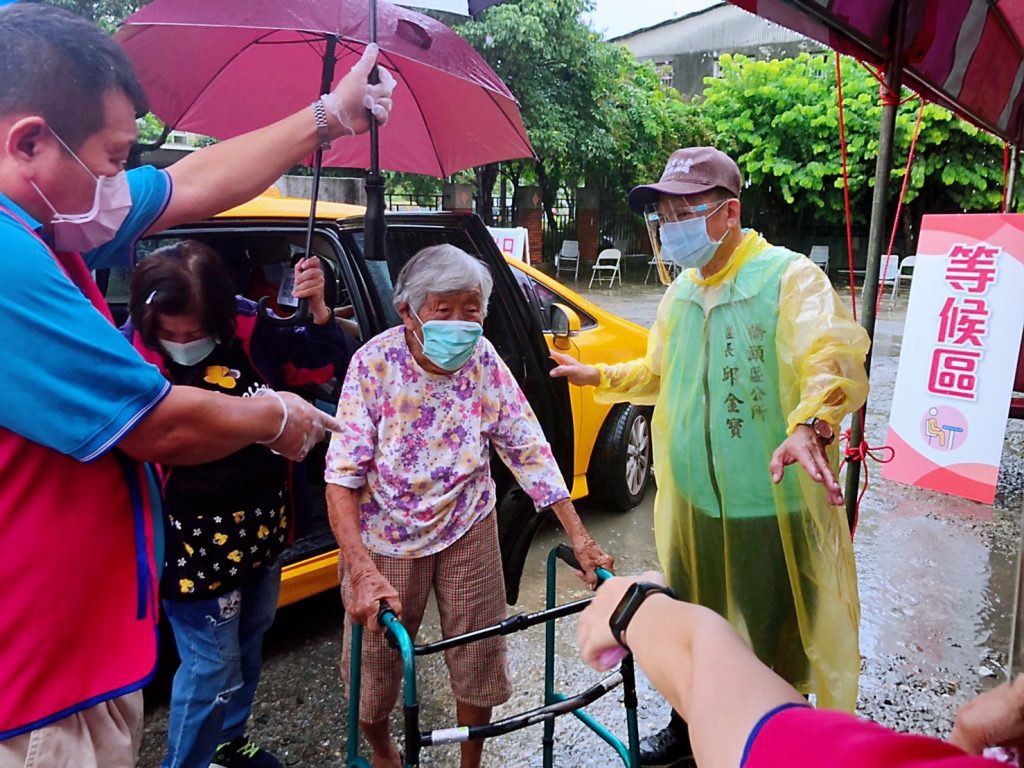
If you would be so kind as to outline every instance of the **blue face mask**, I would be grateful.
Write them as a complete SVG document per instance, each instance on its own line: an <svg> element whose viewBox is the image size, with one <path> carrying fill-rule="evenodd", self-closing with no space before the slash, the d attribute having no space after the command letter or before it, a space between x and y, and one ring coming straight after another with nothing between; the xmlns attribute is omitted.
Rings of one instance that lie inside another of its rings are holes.
<svg viewBox="0 0 1024 768"><path fill-rule="evenodd" d="M483 332L482 326L476 322L453 320L431 320L424 323L413 309L412 313L421 324L423 338L420 342L425 356L437 366L452 373L463 367L472 355Z"/></svg>
<svg viewBox="0 0 1024 768"><path fill-rule="evenodd" d="M707 217L699 216L676 222L667 222L660 225L659 234L662 257L674 262L683 269L690 268L700 269L710 262L722 240L712 240L707 229ZM728 201L724 201L707 215L709 216Z"/></svg>

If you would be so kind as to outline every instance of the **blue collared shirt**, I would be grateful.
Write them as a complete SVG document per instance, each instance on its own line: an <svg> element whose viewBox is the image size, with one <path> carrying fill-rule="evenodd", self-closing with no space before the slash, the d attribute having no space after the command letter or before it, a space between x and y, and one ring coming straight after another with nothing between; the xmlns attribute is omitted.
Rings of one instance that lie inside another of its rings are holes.
<svg viewBox="0 0 1024 768"><path fill-rule="evenodd" d="M0 378L0 426L27 439L83 461L91 461L109 450L170 391L170 385L157 369L143 360L116 328L86 298L36 236L8 214L0 211L0 345L4 374ZM169 175L149 166L127 172L134 206L113 241L82 256L89 268L129 265L133 257L135 243L165 210L172 189ZM1 193L0 203L41 236L43 226Z"/></svg>

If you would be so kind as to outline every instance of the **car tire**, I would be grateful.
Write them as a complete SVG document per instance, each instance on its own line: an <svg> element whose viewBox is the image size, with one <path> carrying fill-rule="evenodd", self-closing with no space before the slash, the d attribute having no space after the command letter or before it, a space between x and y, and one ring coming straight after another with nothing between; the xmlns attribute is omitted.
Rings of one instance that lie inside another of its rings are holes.
<svg viewBox="0 0 1024 768"><path fill-rule="evenodd" d="M588 482L591 498L621 513L630 510L643 500L650 482L652 457L651 442L650 410L629 404L617 405L609 414L596 442L588 471Z"/></svg>

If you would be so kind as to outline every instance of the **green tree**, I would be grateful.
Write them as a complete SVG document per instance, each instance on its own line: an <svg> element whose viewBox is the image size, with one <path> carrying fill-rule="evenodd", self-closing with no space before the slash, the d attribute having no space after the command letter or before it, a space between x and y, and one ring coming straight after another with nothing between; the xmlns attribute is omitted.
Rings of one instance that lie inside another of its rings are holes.
<svg viewBox="0 0 1024 768"><path fill-rule="evenodd" d="M705 122L684 109L676 91L664 88L652 64L638 62L626 48L605 42L580 19L592 6L591 0L522 0L490 8L479 20L459 26L458 31L479 51L519 100L525 125L537 156L535 161L503 163L500 172L515 185L535 182L540 186L550 227L555 228L553 206L559 190L571 191L586 182L596 184L608 200L623 200L626 191L638 181L658 175L666 157L676 146L711 136ZM477 181L484 214L489 216L493 186L499 174L496 164L477 170Z"/></svg>
<svg viewBox="0 0 1024 768"><path fill-rule="evenodd" d="M113 33L124 18L152 0L43 0L49 4L61 7L94 22L107 31Z"/></svg>
<svg viewBox="0 0 1024 768"><path fill-rule="evenodd" d="M537 156L536 163L526 163L541 188L550 223L554 226L553 205L559 186L582 177L586 157L605 139L593 130L599 108L594 99L599 77L597 64L600 42L595 34L580 22L580 15L591 8L590 0L522 0L490 8L479 20L461 25L457 31L476 48L519 100L525 125ZM492 188L496 171L483 176L485 188L490 175ZM484 189L481 196L488 197L491 189Z"/></svg>
<svg viewBox="0 0 1024 768"><path fill-rule="evenodd" d="M604 44L600 54L606 61L601 70L606 73L595 96L601 105L596 128L602 140L601 151L589 155L584 166L587 178L597 180L608 203L624 203L627 192L635 185L659 177L668 156L678 147L708 144L715 138L712 126L702 115L686 105L674 89L663 86L659 73L650 62L639 62L624 46Z"/></svg>
<svg viewBox="0 0 1024 768"><path fill-rule="evenodd" d="M820 226L841 226L844 221L843 191L836 74L833 56L803 54L795 59L756 61L743 56L722 56L720 78L707 79L705 95L686 106L714 126L717 145L736 159L750 188L743 194L749 221L771 238ZM999 207L1002 187L1002 154L1000 142L933 104L924 107L923 122L906 196L904 233L916 233L921 215L926 212L992 211ZM855 226L865 228L870 214L881 114L878 81L855 61L843 58L842 69L851 207ZM896 202L920 104L914 98L898 107L890 200Z"/></svg>

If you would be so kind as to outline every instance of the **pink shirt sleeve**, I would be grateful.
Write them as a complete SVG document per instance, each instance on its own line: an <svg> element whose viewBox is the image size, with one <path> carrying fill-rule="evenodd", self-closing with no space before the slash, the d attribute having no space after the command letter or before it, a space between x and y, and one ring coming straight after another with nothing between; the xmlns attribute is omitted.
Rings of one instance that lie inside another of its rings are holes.
<svg viewBox="0 0 1024 768"><path fill-rule="evenodd" d="M808 706L787 706L768 713L753 729L740 768L863 768L868 765L889 768L998 768L1002 763L980 757L969 756L953 745L932 737L897 733L872 722L846 713L814 709Z"/></svg>
<svg viewBox="0 0 1024 768"><path fill-rule="evenodd" d="M366 472L373 459L379 415L380 380L371 374L364 356L357 352L349 366L340 395L336 417L342 426L341 431L332 434L325 462L325 482L355 489L363 487L366 481Z"/></svg>

